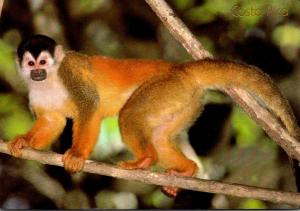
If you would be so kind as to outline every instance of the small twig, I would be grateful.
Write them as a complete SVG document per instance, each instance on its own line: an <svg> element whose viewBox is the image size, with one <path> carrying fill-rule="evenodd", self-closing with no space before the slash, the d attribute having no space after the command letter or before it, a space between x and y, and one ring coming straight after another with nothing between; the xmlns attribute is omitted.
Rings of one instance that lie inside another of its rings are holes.
<svg viewBox="0 0 300 211"><path fill-rule="evenodd" d="M0 0L0 18L1 16L2 10L4 2L4 0Z"/></svg>
<svg viewBox="0 0 300 211"><path fill-rule="evenodd" d="M258 123L259 123L272 139L286 151L289 156L296 159L300 161L300 143L293 137L287 131L273 115L263 107L256 102L247 92L241 89L235 88L223 90L252 117ZM208 51L206 51L200 43L192 34L182 21L178 18L174 12L164 0L145 0L165 25L170 31L175 38L181 43L192 56L195 60L203 59L211 56Z"/></svg>
<svg viewBox="0 0 300 211"><path fill-rule="evenodd" d="M162 174L141 170L125 170L106 164L88 160L85 165L83 171L96 174L137 181L149 184L153 184L161 186L173 186L185 189L220 194L249 198L253 198L278 203L283 203L293 205L300 205L300 194L291 192L286 192L263 188L259 188L250 186L220 182L216 181L199 179L187 177L180 177ZM59 166L63 166L62 155L51 152L39 151L31 149L23 149L21 158L25 159L34 160L44 164ZM7 148L7 144L0 140L0 152L7 154L10 154Z"/></svg>

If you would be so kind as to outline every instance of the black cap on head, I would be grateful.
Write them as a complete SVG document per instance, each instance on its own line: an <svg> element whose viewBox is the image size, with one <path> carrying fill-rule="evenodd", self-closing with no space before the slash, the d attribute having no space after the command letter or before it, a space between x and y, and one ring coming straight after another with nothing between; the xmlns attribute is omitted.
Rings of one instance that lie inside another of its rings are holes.
<svg viewBox="0 0 300 211"><path fill-rule="evenodd" d="M22 41L18 47L17 52L18 57L21 62L23 56L26 51L28 51L35 57L33 58L37 58L39 54L43 51L48 51L53 57L55 48L56 44L55 40L47 36L38 34L39 35L34 35Z"/></svg>

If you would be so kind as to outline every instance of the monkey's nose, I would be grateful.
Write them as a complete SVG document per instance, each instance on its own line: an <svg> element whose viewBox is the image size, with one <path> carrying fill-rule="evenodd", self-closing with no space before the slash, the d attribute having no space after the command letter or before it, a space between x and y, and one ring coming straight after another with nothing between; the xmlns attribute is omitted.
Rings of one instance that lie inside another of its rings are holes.
<svg viewBox="0 0 300 211"><path fill-rule="evenodd" d="M41 69L33 69L30 71L34 74L39 74L40 70Z"/></svg>
<svg viewBox="0 0 300 211"><path fill-rule="evenodd" d="M31 73L30 76L31 74L31 79L37 81L41 81L46 79L47 75L47 73L45 69L34 69L30 71L32 72Z"/></svg>

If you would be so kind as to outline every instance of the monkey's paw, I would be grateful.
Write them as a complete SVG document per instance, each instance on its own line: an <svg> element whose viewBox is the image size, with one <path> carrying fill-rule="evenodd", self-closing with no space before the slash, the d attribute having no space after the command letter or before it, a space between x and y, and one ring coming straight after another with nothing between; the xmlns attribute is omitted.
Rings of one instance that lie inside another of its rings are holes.
<svg viewBox="0 0 300 211"><path fill-rule="evenodd" d="M147 169L152 165L154 160L153 159L152 157L144 157L144 158L136 160L127 161L123 161L118 164L119 167L121 168L130 170L135 169Z"/></svg>
<svg viewBox="0 0 300 211"><path fill-rule="evenodd" d="M69 149L64 153L63 158L62 160L64 164L64 168L68 171L72 173L75 173L80 171L83 169L85 162L86 159L75 150L71 149Z"/></svg>
<svg viewBox="0 0 300 211"><path fill-rule="evenodd" d="M193 175L195 171L195 169L193 168L188 170L179 172L179 171L172 169L170 169L167 171L166 172L167 175L184 176L188 177ZM181 188L166 186L168 187L162 187L162 192L166 195L170 197L171 197L175 198L177 195L182 189Z"/></svg>
<svg viewBox="0 0 300 211"><path fill-rule="evenodd" d="M172 187L162 187L162 192L169 197L175 198L181 189L180 188Z"/></svg>
<svg viewBox="0 0 300 211"><path fill-rule="evenodd" d="M16 137L11 141L7 144L8 149L13 156L18 157L22 156L21 148L22 150L24 147L28 147L29 146L29 142L26 138L26 135L20 135Z"/></svg>

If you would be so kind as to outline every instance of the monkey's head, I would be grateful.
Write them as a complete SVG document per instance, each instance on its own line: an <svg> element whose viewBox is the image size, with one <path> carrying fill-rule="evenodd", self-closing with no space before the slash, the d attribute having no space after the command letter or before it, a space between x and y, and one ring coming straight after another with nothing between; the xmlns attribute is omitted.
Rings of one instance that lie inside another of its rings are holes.
<svg viewBox="0 0 300 211"><path fill-rule="evenodd" d="M18 47L17 52L17 62L21 76L28 82L40 82L46 80L49 76L57 71L58 67L64 56L64 52L61 45L57 45L55 41L49 37L42 35L35 35L31 37L22 41Z"/></svg>

